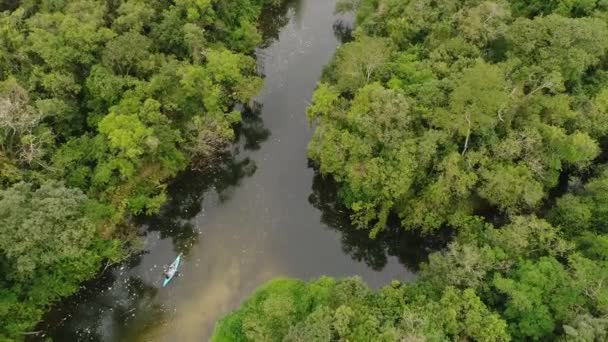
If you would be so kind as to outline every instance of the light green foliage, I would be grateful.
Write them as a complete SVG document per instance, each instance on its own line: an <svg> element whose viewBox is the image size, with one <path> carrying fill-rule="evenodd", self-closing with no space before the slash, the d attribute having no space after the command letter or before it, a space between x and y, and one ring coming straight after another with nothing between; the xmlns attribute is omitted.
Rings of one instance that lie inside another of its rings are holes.
<svg viewBox="0 0 608 342"><path fill-rule="evenodd" d="M567 231L571 234L580 234L588 229L595 230L604 234L607 232L608 226L607 222L608 216L608 172L603 170L598 177L591 179L578 194L567 194L557 200L556 206L552 208L549 214L549 218L554 224L562 226Z"/></svg>
<svg viewBox="0 0 608 342"><path fill-rule="evenodd" d="M456 223L460 218L476 214L477 208L493 207L508 215L537 211L552 189L556 187L564 170L583 173L600 154L599 141L605 134L604 121L605 110L604 91L594 83L592 93L584 93L585 82L599 82L602 72L600 62L608 50L605 21L589 17L565 17L557 14L535 17L521 17L521 4L498 1L471 2L409 0L345 2L346 7L360 6L355 41L341 46L326 73L307 114L318 125L308 152L323 174L331 174L340 183L343 202L355 213L354 220L361 224L372 226L372 236L384 225L384 218L391 212L398 214L406 228L430 231ZM365 124L349 122L351 113L361 106L361 99L371 81L392 90L394 95L404 99L393 105L393 111L409 118L407 125L385 125L383 108L371 107L366 111ZM359 175L372 174L374 178L383 183L362 195ZM359 138L382 128L382 136L400 140L402 144L394 144ZM364 160L352 156L361 153L366 156ZM567 12L581 5L573 3ZM375 163L378 154L384 163ZM371 171L362 172L362 163Z"/></svg>
<svg viewBox="0 0 608 342"><path fill-rule="evenodd" d="M538 17L532 20L523 18L516 20L510 29L508 36L513 46L511 54L523 60L525 64L538 66L549 72L559 71L566 80L579 80L585 70L599 62L601 56L605 54L608 47L608 29L605 22L598 19L586 18L565 18L556 14L543 17Z"/></svg>
<svg viewBox="0 0 608 342"><path fill-rule="evenodd" d="M544 195L542 185L534 180L532 173L529 169L522 165L515 166L511 165L495 165L491 169L482 171L481 176L484 182L479 191L480 195L493 205L497 206L501 209L513 212L518 212L524 209L535 208L541 200Z"/></svg>
<svg viewBox="0 0 608 342"><path fill-rule="evenodd" d="M217 341L280 341L282 337L289 333L290 326L302 321L311 311L315 306L327 303L330 291L335 285L335 281L328 278L322 278L308 285L301 281L289 279L277 279L258 289L247 302L243 304L243 310L222 319L215 330L212 340ZM308 333L303 330L292 334L293 336ZM316 319L310 318L312 324Z"/></svg>
<svg viewBox="0 0 608 342"><path fill-rule="evenodd" d="M0 246L3 260L0 267L3 277L0 283L0 321L4 322L0 328L0 336L15 336L37 322L49 302L73 293L79 288L79 283L93 275L104 258L117 258L117 241L102 241L97 231L95 217L89 213L96 205L79 190L70 188L54 181L47 181L38 188L29 183L18 183L0 192Z"/></svg>
<svg viewBox="0 0 608 342"><path fill-rule="evenodd" d="M335 80L337 88L342 92L347 92L354 93L361 87L380 78L384 72L391 57L392 51L388 41L384 39L374 38L364 36L354 42L348 43L340 47L336 54L336 61Z"/></svg>
<svg viewBox="0 0 608 342"><path fill-rule="evenodd" d="M333 318L330 310L326 306L321 306L316 309L302 321L290 328L288 334L283 339L284 341L289 342L327 341L330 341L332 337L332 330Z"/></svg>
<svg viewBox="0 0 608 342"><path fill-rule="evenodd" d="M116 74L121 76L128 75L144 75L148 68L150 53L149 51L151 43L150 39L134 31L130 31L114 38L107 43L103 52L102 62L109 68L113 70Z"/></svg>
<svg viewBox="0 0 608 342"><path fill-rule="evenodd" d="M394 90L389 90L375 82L360 89L347 112L340 112L340 108L330 108L335 101L335 96L331 89L326 87L314 97L321 102L310 108L309 113L312 119L321 122L339 121L339 125L317 130L310 144L309 151L310 157L321 162L321 172L332 174L346 185L341 192L341 196L347 205L353 209L355 220L363 226L375 219L379 221L371 235L373 235L383 228L388 212L393 205L396 198L400 198L408 191L415 167L411 155L416 154L416 145L409 132L409 128L412 120L405 97Z"/></svg>
<svg viewBox="0 0 608 342"><path fill-rule="evenodd" d="M579 302L579 305L585 305L586 309L601 316L608 314L608 289L603 284L608 275L608 263L604 260L597 260L592 259L593 255L589 258L582 257L578 254L574 254L570 257L569 262L572 272L574 287L586 297L586 302Z"/></svg>
<svg viewBox="0 0 608 342"><path fill-rule="evenodd" d="M134 159L144 153L144 141L150 137L152 132L143 125L136 115L131 115L117 114L113 112L108 115L100 122L99 129L100 133L106 135L109 141L110 148L117 151L117 154L126 158Z"/></svg>
<svg viewBox="0 0 608 342"><path fill-rule="evenodd" d="M507 341L506 323L488 309L472 290L459 291L453 288L447 288L436 301L424 301L410 293L411 287L397 282L374 293L357 278L338 280L322 278L309 283L288 279L276 279L258 289L241 307L218 322L211 340L216 341L315 341L319 342L339 340L346 341L401 341L409 338L439 340Z"/></svg>
<svg viewBox="0 0 608 342"><path fill-rule="evenodd" d="M511 275L512 279L506 279L498 276L493 280L497 290L507 295L508 299L504 313L505 318L511 322L510 329L513 336L517 338L540 338L549 334L555 329L556 321L567 321L572 318L575 306L581 299L582 293L576 291L569 276L563 266L555 259L548 257L543 257L537 263L526 261Z"/></svg>
<svg viewBox="0 0 608 342"><path fill-rule="evenodd" d="M103 27L104 8L92 1L83 1L81 2L73 2L67 5L62 9L56 11L50 10L37 13L27 20L27 26L30 31L27 36L26 45L27 50L38 55L51 70L70 70L78 65L85 66L91 64L95 59L95 55L100 52L104 43L111 39L114 34L110 29Z"/></svg>
<svg viewBox="0 0 608 342"><path fill-rule="evenodd" d="M251 30L256 35L255 28L223 20L228 15L216 1L181 1L174 5L138 0L126 1L116 4L116 13L106 13L112 6L85 0L41 6L31 10L25 18L22 12L6 13L4 19L23 39L20 46L7 46L7 51L16 56L18 50L31 57L23 59L15 76L4 81L3 94L7 117L27 119L27 126L19 125L19 134L12 133L14 124L6 129L12 159L38 167L45 167L52 159L54 175L59 177L116 207L116 219L127 210L137 213L156 210L163 196L161 182L185 167L187 161L196 158L209 158L233 137L231 126L240 118L230 111L235 102L247 102L261 88L261 79L255 75L255 61L242 52L250 52L251 47L233 52L222 46L241 43L222 41L229 36L218 36L214 27L225 32ZM262 2L234 1L231 8L247 13L246 20L255 21L261 9ZM48 158L55 141L65 142ZM181 144L185 141L197 141L186 148ZM36 89L33 94L23 89Z"/></svg>
<svg viewBox="0 0 608 342"><path fill-rule="evenodd" d="M451 244L447 249L441 253L437 253L431 254L427 263L421 265L421 277L434 288L442 289L448 286L454 286L460 288L469 288L476 289L482 286L488 273L493 267L496 262L497 257L494 251L487 247L480 248L474 245L462 244L456 242Z"/></svg>
<svg viewBox="0 0 608 342"><path fill-rule="evenodd" d="M478 291L485 303L496 308L508 323L510 334L517 339L555 338L560 326L569 324L570 320L578 320L575 314L590 315L591 321L600 324L608 309L608 289L603 283L608 277L608 265L605 249L606 245L605 236L584 235L574 243L563 238L560 229L535 216L517 216L511 222L499 228L480 224L475 221L466 223L457 239L446 251L431 254L427 263L422 264L418 286L436 295L450 286ZM564 338L581 335L573 327L571 333L564 333Z"/></svg>
<svg viewBox="0 0 608 342"><path fill-rule="evenodd" d="M575 241L580 252L585 256L589 258L595 260L608 261L608 236L604 235L597 235L589 232L585 232L580 236Z"/></svg>
<svg viewBox="0 0 608 342"><path fill-rule="evenodd" d="M262 41L256 25L263 6L280 4L274 0L190 0L168 1L138 0L16 1L16 9L0 13L0 240L0 269L5 276L0 281L0 340L24 338L21 332L31 329L50 303L75 291L80 282L92 277L103 259L118 255L119 243L113 240L115 227L127 216L158 212L166 199L165 182L189 164L206 164L234 138L233 126L240 121L240 114L233 111L235 104L249 102L261 88L262 80L257 74L252 50Z"/></svg>
<svg viewBox="0 0 608 342"><path fill-rule="evenodd" d="M553 13L557 13L564 16L584 16L593 14L594 10L604 8L605 10L605 5L602 1L586 0L570 0L566 1L560 0L536 0L532 1L526 0L514 0L516 1L511 1L513 9L518 15L532 16L541 15L547 15Z"/></svg>
<svg viewBox="0 0 608 342"><path fill-rule="evenodd" d="M113 20L112 27L113 31L122 33L123 32L136 32L140 33L144 27L148 27L149 23L153 20L156 15L154 7L150 6L148 2L144 0L128 0L121 3L117 10L118 16Z"/></svg>
<svg viewBox="0 0 608 342"><path fill-rule="evenodd" d="M449 122L437 122L438 126L450 127L450 124L464 138L474 135L491 137L494 133L496 126L500 121L500 109L507 100L506 85L501 68L478 61L472 68L465 69L457 81L457 85L450 95L449 104L449 110L452 115L448 116L443 113L436 115L438 120L449 120ZM461 153L465 154L467 147L467 139Z"/></svg>
<svg viewBox="0 0 608 342"><path fill-rule="evenodd" d="M608 317L597 318L586 314L577 316L574 320L567 325L563 325L564 335L560 340L561 341L575 342L602 341L608 339Z"/></svg>
<svg viewBox="0 0 608 342"><path fill-rule="evenodd" d="M560 231L544 220L531 216L518 216L513 218L510 223L498 229L491 229L488 233L488 241L490 245L500 249L505 256L512 260L530 259L531 258L549 255L554 256L561 256L573 249L572 245L561 237Z"/></svg>
<svg viewBox="0 0 608 342"><path fill-rule="evenodd" d="M457 17L458 29L463 38L481 48L487 47L489 43L491 43L504 36L508 29L508 25L511 19L511 12L508 3L501 1L485 1L476 6L471 8L463 7L456 15Z"/></svg>
<svg viewBox="0 0 608 342"><path fill-rule="evenodd" d="M36 270L50 266L64 259L75 259L81 257L86 249L92 242L96 228L85 215L87 197L80 190L66 188L60 184L53 182L47 182L34 191L31 184L25 183L19 183L8 189L0 192L0 224L3 228L0 232L0 249L3 253L14 266L15 277L22 278L30 278Z"/></svg>
<svg viewBox="0 0 608 342"><path fill-rule="evenodd" d="M507 326L506 322L501 319L499 315L491 312L482 302L472 289L467 289L463 291L459 291L452 288L447 288L443 294L437 306L431 309L435 311L435 323L442 327L451 340L458 340L470 338L475 341L506 341L511 340L506 330Z"/></svg>

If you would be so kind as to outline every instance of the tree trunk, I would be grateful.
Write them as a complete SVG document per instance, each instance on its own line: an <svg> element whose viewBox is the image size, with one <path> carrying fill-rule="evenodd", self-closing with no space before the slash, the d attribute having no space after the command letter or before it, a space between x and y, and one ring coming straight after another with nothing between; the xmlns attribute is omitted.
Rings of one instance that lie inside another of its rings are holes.
<svg viewBox="0 0 608 342"><path fill-rule="evenodd" d="M468 124L466 137L465 142L463 149L461 153L461 154L463 157L466 152L468 147L471 131L471 124L470 115L468 111L465 114L465 118Z"/></svg>

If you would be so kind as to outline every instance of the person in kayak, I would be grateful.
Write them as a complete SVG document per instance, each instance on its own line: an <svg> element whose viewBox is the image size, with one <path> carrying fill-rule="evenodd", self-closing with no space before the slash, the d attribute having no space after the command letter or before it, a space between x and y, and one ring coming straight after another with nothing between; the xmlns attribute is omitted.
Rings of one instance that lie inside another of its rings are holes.
<svg viewBox="0 0 608 342"><path fill-rule="evenodd" d="M174 267L168 266L165 270L163 274L166 280L172 277L173 276L177 276L177 273Z"/></svg>
<svg viewBox="0 0 608 342"><path fill-rule="evenodd" d="M173 262L167 269L166 267L164 273L163 271L164 278L163 283L163 287L166 287L171 280L173 278L177 276L177 273L181 257L181 252Z"/></svg>

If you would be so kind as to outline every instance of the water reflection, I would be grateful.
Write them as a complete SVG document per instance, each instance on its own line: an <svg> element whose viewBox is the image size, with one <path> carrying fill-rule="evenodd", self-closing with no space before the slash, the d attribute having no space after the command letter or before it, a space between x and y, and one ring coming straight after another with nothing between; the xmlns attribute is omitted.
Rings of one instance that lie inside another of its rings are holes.
<svg viewBox="0 0 608 342"><path fill-rule="evenodd" d="M57 341L101 341L105 339L96 327L113 327L116 331L105 331L104 335L109 333L114 336L125 336L125 340L130 340L128 336L142 335L146 329L151 329L163 321L166 311L163 307L154 301L159 289L155 286L145 283L141 278L129 276L121 281L122 270L127 266L123 265L115 267L104 272L95 280L83 286L83 290L77 295L67 299L64 303L48 315L42 325L43 330L53 329L53 338ZM140 259L136 255L133 259ZM121 324L114 324L114 322L121 322ZM131 329L136 326L136 330Z"/></svg>
<svg viewBox="0 0 608 342"><path fill-rule="evenodd" d="M141 265L143 259L149 252L145 250L120 264L105 270L96 279L84 285L82 290L76 295L67 299L48 314L41 326L43 331L53 331L53 337L58 341L97 341L108 340L108 336L118 337L122 340L130 341L149 334L163 325L167 308L162 306L157 299L162 273L161 269L151 271L154 276L145 280L134 270ZM159 214L151 217L139 217L134 220L142 227L140 234L145 238L149 237L152 241L167 240L171 241L174 250L188 255L192 247L196 245L201 236L193 220L202 210L204 196L212 194L219 203L229 200L232 189L238 186L243 178L252 176L256 170L255 162L248 157L240 157L240 150L256 150L270 135L260 116L261 105L256 105L251 108L243 108L243 121L235 130L237 138L232 147L216 159L213 166L203 171L189 169L176 178L167 189L169 199Z"/></svg>
<svg viewBox="0 0 608 342"><path fill-rule="evenodd" d="M242 112L242 121L236 128L237 143L244 140L244 149L249 150L256 150L260 149L262 143L270 138L270 130L265 127L261 114L263 106L260 102L254 102L249 106L245 107Z"/></svg>
<svg viewBox="0 0 608 342"><path fill-rule="evenodd" d="M334 0L291 0L281 13L268 13L264 16L267 40L279 36L277 29L288 16L294 18L271 47L258 53L266 57L262 63L269 73L260 101L265 103L264 114L265 124L260 116L261 106L256 104L243 111L243 123L237 127L237 141L222 157L203 170L185 172L168 187L169 201L158 216L142 219L141 233L146 251L123 264L106 270L99 280L57 308L55 320L47 319L47 329L57 341L82 341L167 340L202 341L208 337L217 318L235 307L257 286L273 276L288 275L304 278L317 277L323 274L342 276L357 274L379 286L395 278L402 279L407 272L391 256L398 256L402 264L413 265L426 256L411 245L425 245L397 230L393 238L390 230L375 240L370 240L365 232L352 229L347 212L338 204L334 185L317 175L312 185L313 171L306 166L306 147L311 133L305 118L305 99L309 99L324 65L329 61L337 42L332 32ZM159 290L163 266L173 260L177 251L185 252L182 278ZM317 258L310 258L313 249Z"/></svg>
<svg viewBox="0 0 608 342"><path fill-rule="evenodd" d="M352 22L352 20L348 19L339 19L334 22L332 27L335 36L338 40L342 44L350 42L354 40L353 33L354 28Z"/></svg>
<svg viewBox="0 0 608 342"><path fill-rule="evenodd" d="M242 178L252 176L256 169L255 162L248 158L238 160L232 155L228 153L219 159L219 163L211 170L202 171L190 170L183 172L168 189L169 201L157 216L139 218L139 223L147 226L146 232L159 232L161 239L171 238L175 249L187 255L191 247L197 242L199 233L191 220L202 211L203 196L211 190L216 194L219 202L226 202L230 197L232 188L237 186Z"/></svg>
<svg viewBox="0 0 608 342"><path fill-rule="evenodd" d="M114 311L114 316L112 320L118 322L123 322L123 324L115 326L119 329L115 334L119 336L124 336L124 340L129 341L133 341L139 336L144 336L149 331L155 328L158 324L164 320L166 309L154 300L158 294L159 288L155 286L150 286L137 277L129 277L125 285L125 293L129 293L129 300L127 300L126 305L118 306ZM115 300L114 295L111 300Z"/></svg>
<svg viewBox="0 0 608 342"><path fill-rule="evenodd" d="M183 253L187 255L191 247L195 245L199 238L199 232L192 221L202 210L203 198L212 189L220 203L229 200L232 189L238 186L243 178L252 176L256 170L256 163L249 157L239 158L240 149L251 150L258 150L263 142L270 137L270 131L266 128L260 115L262 107L260 103L255 103L250 107L245 107L242 111L242 122L235 129L237 139L231 149L226 151L213 162L212 166L204 170L188 170L182 173L168 188L168 201L163 207L160 214L150 217L139 217L138 223L145 226L147 232L160 232L160 239L171 238L176 251Z"/></svg>
<svg viewBox="0 0 608 342"><path fill-rule="evenodd" d="M297 23L299 21L298 16L301 12L302 0L285 0L281 5L272 7L270 6L263 11L264 14L260 17L259 25L262 36L263 42L260 48L264 48L270 46L272 42L278 39L281 30L293 17Z"/></svg>
<svg viewBox="0 0 608 342"><path fill-rule="evenodd" d="M396 256L401 264L412 271L417 271L420 263L426 261L430 252L445 247L447 236L438 233L438 237L424 236L402 229L395 218L391 219L386 229L374 239L370 239L368 235L369 231L357 229L350 223L350 212L340 203L337 193L337 184L329 177L324 177L316 172L313 180L312 193L309 197L309 202L322 212L321 220L329 227L341 233L342 250L355 260L364 262L371 268L377 271L381 270L386 266L389 256Z"/></svg>

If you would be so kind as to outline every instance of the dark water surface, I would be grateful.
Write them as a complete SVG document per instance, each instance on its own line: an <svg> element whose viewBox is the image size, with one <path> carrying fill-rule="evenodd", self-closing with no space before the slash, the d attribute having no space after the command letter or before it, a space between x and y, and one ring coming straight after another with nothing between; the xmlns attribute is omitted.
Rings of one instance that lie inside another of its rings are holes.
<svg viewBox="0 0 608 342"><path fill-rule="evenodd" d="M216 168L202 172L188 172L179 177L170 188L171 198L161 215L145 220L140 228L145 250L122 265L106 269L98 279L85 286L79 294L59 305L47 318L43 326L47 335L58 341L207 341L217 319L238 306L254 288L275 276L289 276L309 279L324 275L341 276L360 275L372 286L378 287L394 279L408 280L414 278L411 272L423 253L419 240L390 231L376 241L370 241L364 232L357 232L348 224L348 215L337 203L333 184L315 173L308 165L306 147L312 132L306 120L305 109L325 64L329 61L338 43L333 27L340 18L333 15L334 0L294 0L289 3L287 14L269 13L262 23L277 30L266 33L275 38L257 53L265 79L265 87L254 109L244 113L244 122L239 129L239 140ZM161 288L162 266L170 263L179 252L185 253L179 276L166 288Z"/></svg>

